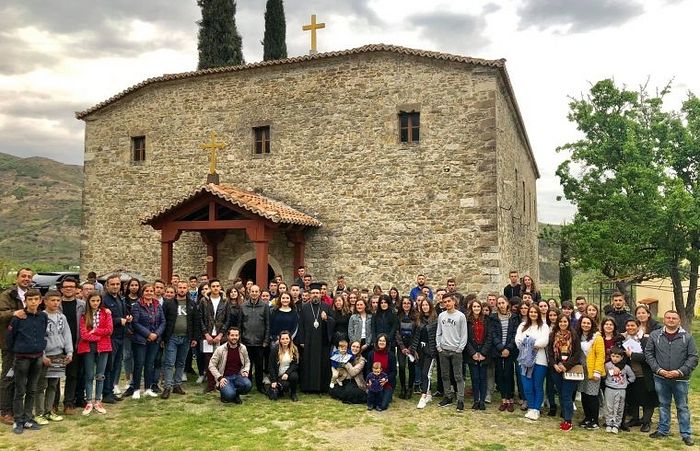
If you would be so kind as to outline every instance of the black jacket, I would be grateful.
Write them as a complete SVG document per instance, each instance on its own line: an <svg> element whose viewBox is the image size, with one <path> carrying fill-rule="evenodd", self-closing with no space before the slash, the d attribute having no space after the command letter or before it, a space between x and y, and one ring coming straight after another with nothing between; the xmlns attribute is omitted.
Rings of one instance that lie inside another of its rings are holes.
<svg viewBox="0 0 700 451"><path fill-rule="evenodd" d="M375 340L378 335L383 333L387 335L389 341L388 345L391 350L395 346L396 332L398 325L398 319L395 313L390 309L381 313L378 312L372 316L373 336Z"/></svg>
<svg viewBox="0 0 700 451"><path fill-rule="evenodd" d="M283 373L279 375L278 345L273 345L270 350L269 359L269 376L270 382L279 382L279 378L284 374L291 375L298 372L298 363L293 360L290 364L289 368Z"/></svg>
<svg viewBox="0 0 700 451"><path fill-rule="evenodd" d="M200 301L199 307L200 319L200 331L199 339L204 338L205 334L211 334L215 327L218 334L226 335L226 328L229 322L229 305L225 298L222 296L215 313L214 311L213 304L208 297L203 297Z"/></svg>
<svg viewBox="0 0 700 451"><path fill-rule="evenodd" d="M466 363L474 363L473 356L478 352L488 359L491 357L491 348L493 345L493 341L491 335L493 332L491 329L491 320L485 316L484 321L484 338L482 344L478 344L475 339L474 328L474 321L468 321L468 340L465 349L467 356L468 354L469 359Z"/></svg>
<svg viewBox="0 0 700 451"><path fill-rule="evenodd" d="M171 300L165 300L163 304L163 308L166 324L163 336L163 341L166 345L173 333L178 314L178 302L175 298ZM188 297L186 297L185 300L187 320L186 319L187 329L187 340L192 342L194 335L194 323L193 306Z"/></svg>
<svg viewBox="0 0 700 451"><path fill-rule="evenodd" d="M507 331L505 345L502 341L502 334L501 323L498 317L498 313L491 313L491 320L491 350L493 358L500 358L502 350L507 349L510 351L510 355L513 356L517 353L517 347L515 342L515 338L520 321L519 316L514 314L511 315Z"/></svg>
<svg viewBox="0 0 700 451"><path fill-rule="evenodd" d="M7 348L16 354L42 354L46 347L47 342L46 335L46 331L48 323L48 315L44 312L39 311L35 315L25 310L27 318L23 320L16 317L12 317L7 333Z"/></svg>
<svg viewBox="0 0 700 451"><path fill-rule="evenodd" d="M114 296L107 292L105 292L103 296L103 302L105 307L110 310L113 324L113 330L111 338L113 339L123 340L126 332L126 326L122 324L121 320L128 314L126 301L124 299L121 295Z"/></svg>
<svg viewBox="0 0 700 451"><path fill-rule="evenodd" d="M437 355L436 342L437 320L430 323L421 322L421 324L416 328L412 337L411 350L421 358L426 355L429 358L433 358ZM424 333L427 335L428 341L426 342L422 341L421 337Z"/></svg>

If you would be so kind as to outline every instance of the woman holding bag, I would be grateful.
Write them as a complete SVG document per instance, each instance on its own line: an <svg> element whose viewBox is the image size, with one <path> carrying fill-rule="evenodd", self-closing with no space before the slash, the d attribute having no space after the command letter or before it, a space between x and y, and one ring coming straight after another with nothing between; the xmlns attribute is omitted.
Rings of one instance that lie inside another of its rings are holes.
<svg viewBox="0 0 700 451"><path fill-rule="evenodd" d="M551 332L547 352L548 364L553 370L552 377L557 387L564 421L560 422L560 430L565 431L572 430L573 404L573 394L579 382L583 377L582 373L577 377L573 375L572 369L577 365L580 369L581 351L580 341L575 331L571 329L570 319L562 313L558 319L556 325Z"/></svg>

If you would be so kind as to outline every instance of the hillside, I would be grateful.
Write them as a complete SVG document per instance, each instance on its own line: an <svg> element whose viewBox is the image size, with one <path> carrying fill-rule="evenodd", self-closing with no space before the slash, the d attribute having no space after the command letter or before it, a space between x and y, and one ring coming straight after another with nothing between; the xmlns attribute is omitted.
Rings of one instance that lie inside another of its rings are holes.
<svg viewBox="0 0 700 451"><path fill-rule="evenodd" d="M82 166L63 164L46 158L36 157L22 158L0 153L0 259L23 263L46 263L50 264L75 265L79 264L79 255L82 185Z"/></svg>

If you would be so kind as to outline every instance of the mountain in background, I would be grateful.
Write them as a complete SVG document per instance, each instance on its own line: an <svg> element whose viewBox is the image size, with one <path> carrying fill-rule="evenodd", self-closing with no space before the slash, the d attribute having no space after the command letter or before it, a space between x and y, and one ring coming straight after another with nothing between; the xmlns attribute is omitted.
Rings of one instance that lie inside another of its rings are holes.
<svg viewBox="0 0 700 451"><path fill-rule="evenodd" d="M79 265L81 213L83 174L82 166L64 164L42 157L22 158L0 153L0 259L13 262L31 264Z"/></svg>

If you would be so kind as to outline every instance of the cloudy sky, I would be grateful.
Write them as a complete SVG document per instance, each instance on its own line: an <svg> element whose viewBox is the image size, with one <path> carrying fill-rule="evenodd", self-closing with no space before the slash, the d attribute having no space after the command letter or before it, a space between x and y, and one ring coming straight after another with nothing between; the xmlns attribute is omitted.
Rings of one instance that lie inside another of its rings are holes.
<svg viewBox="0 0 700 451"><path fill-rule="evenodd" d="M573 217L573 206L555 199L562 193L554 171L565 156L556 152L557 146L578 139L575 127L566 120L569 96L579 97L597 80L610 77L633 88L648 81L652 89L673 80L673 91L668 104L676 109L689 90L700 94L700 62L694 49L700 37L696 18L700 17L700 2L693 0L461 0L448 1L399 0L285 0L288 52L291 57L309 52L309 36L300 29L314 12L327 26L319 32L319 52L346 49L372 43L384 43L492 59L505 58L542 176L538 183L539 220L558 224ZM73 112L85 109L148 77L197 68L196 22L201 16L195 0L4 0L0 6L0 152L23 156L41 155L67 163L82 164L83 122L74 119ZM261 61L265 0L238 0L237 24L243 39L244 55L247 62Z"/></svg>

